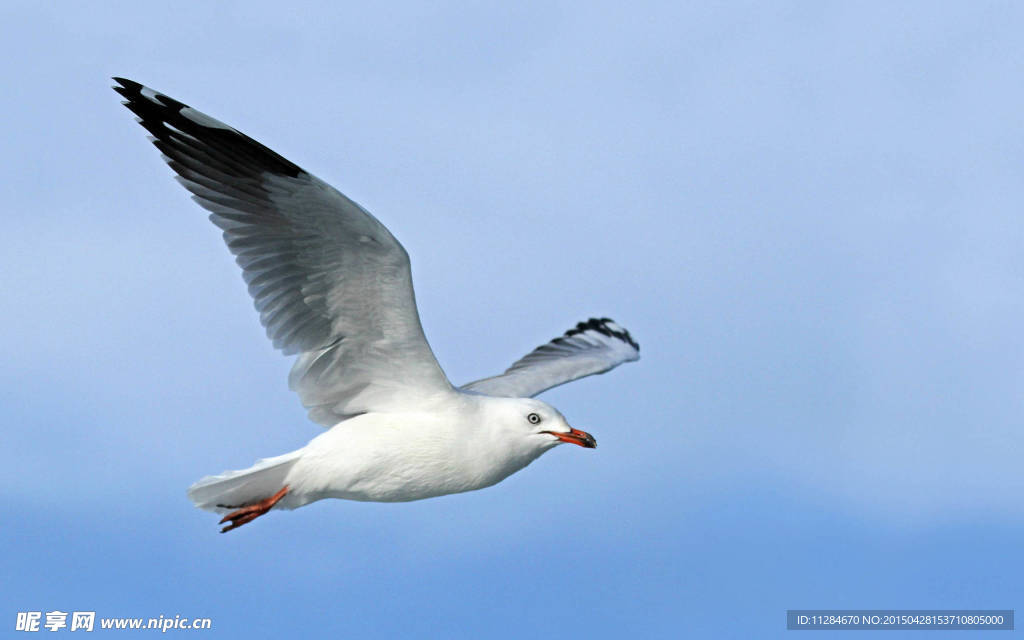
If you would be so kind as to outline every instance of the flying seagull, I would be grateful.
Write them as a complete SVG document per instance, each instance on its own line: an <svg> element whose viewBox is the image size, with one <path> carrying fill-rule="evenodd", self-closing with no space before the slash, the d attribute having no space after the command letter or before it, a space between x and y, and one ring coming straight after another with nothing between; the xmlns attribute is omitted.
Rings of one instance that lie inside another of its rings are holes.
<svg viewBox="0 0 1024 640"><path fill-rule="evenodd" d="M114 86L195 201L209 211L241 269L268 337L285 355L298 355L288 379L313 421L328 429L299 450L258 461L250 468L204 477L189 488L188 496L200 508L224 514L222 534L277 508L294 509L325 498L388 502L410 501L484 488L500 482L560 443L594 448L594 436L570 426L559 411L532 397L550 388L639 359L639 347L627 330L607 318L591 318L531 352L501 374L454 388L443 372L425 338L415 303L408 253L386 228L362 207L326 183L237 130L178 101L131 80L116 77Z"/></svg>

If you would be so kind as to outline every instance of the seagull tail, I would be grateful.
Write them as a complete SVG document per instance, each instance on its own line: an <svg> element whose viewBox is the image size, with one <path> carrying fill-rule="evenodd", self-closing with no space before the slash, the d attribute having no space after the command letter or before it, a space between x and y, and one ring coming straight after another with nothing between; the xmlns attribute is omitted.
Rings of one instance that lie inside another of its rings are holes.
<svg viewBox="0 0 1024 640"><path fill-rule="evenodd" d="M219 513L224 513L238 507L254 503L274 494L284 486L286 477L293 466L301 456L302 449L278 456L259 460L252 467L242 470L226 471L218 475L206 476L188 488L188 496L198 508Z"/></svg>

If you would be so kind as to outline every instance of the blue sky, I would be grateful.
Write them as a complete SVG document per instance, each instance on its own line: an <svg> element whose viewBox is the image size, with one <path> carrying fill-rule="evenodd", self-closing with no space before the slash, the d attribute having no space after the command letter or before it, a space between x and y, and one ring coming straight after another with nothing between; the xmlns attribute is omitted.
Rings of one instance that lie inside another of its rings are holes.
<svg viewBox="0 0 1024 640"><path fill-rule="evenodd" d="M0 476L7 517L0 531L2 629L22 610L95 610L99 616L210 616L218 638L308 633L369 637L773 637L785 635L786 608L1013 608L1021 604L1024 370L1024 221L1023 8L1013 3L528 3L300 3L286 12L276 3L44 5L10 1L0 8L0 75L6 152L0 158L8 246L1 256L0 418L7 461ZM289 364L267 342L230 254L109 88L112 74L136 79L231 124L338 187L381 219L410 251L424 331L451 380L461 383L498 372L525 352L590 315L609 315L630 329L643 348L641 362L544 394L572 423L598 437L595 452L562 446L496 488L399 506L326 501L219 536L213 515L193 509L183 490L201 476L297 448L318 433L284 383Z"/></svg>

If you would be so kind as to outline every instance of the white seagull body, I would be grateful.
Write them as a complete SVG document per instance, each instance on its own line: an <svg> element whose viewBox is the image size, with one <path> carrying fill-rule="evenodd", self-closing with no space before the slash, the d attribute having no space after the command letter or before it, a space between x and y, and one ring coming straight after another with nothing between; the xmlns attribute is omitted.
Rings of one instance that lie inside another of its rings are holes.
<svg viewBox="0 0 1024 640"><path fill-rule="evenodd" d="M484 488L503 480L558 444L568 442L590 448L597 446L592 436L569 426L559 411L532 397L550 388L639 358L639 347L626 330L606 318L588 320L515 362L505 373L456 388L447 380L424 337L416 308L407 252L383 225L355 202L279 155L223 123L136 82L115 77L126 106L137 115L179 180L210 213L241 268L269 339L287 355L299 355L288 378L313 420L329 429L299 450L262 461L247 469L203 478L187 491L197 507L225 514L223 532L242 525L274 508L293 509L323 498L392 502L414 500Z"/></svg>

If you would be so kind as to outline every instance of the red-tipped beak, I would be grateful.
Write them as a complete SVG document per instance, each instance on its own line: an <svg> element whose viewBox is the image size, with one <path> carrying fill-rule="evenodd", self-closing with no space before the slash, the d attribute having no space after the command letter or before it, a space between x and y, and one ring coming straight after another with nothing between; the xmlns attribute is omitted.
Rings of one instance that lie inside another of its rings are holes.
<svg viewBox="0 0 1024 640"><path fill-rule="evenodd" d="M596 448L596 439L591 435L583 431L572 428L568 433L548 431L543 432L552 435L564 442L575 444L587 448Z"/></svg>

